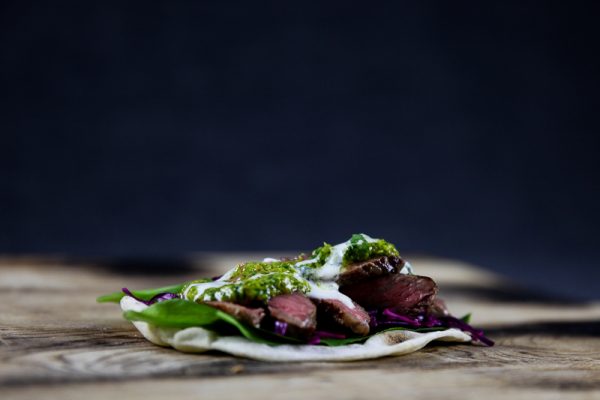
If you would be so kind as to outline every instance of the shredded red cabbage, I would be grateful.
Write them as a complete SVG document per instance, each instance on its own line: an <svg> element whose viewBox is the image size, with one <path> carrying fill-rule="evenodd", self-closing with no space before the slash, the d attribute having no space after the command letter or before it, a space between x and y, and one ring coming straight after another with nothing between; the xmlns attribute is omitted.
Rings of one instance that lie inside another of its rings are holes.
<svg viewBox="0 0 600 400"><path fill-rule="evenodd" d="M369 312L371 319L370 325L373 330L380 330L392 327L421 328L456 328L461 330L470 334L474 342L479 342L487 346L493 346L494 342L485 336L483 331L475 328L461 320L451 316L437 316L425 314L421 314L414 317L401 315L389 309L385 309L381 311L374 310Z"/></svg>
<svg viewBox="0 0 600 400"><path fill-rule="evenodd" d="M372 335L388 328L400 327L410 329L437 328L445 329L448 328L456 328L471 335L473 341L488 346L493 346L494 342L485 336L482 330L476 329L464 321L451 316L438 316L427 314L421 314L414 316L401 315L388 308L381 310L372 310L368 311L370 318L370 324ZM320 344L322 339L345 339L349 337L343 333L327 331L316 331L307 341L308 344L315 345ZM284 337L289 324L275 320L273 332Z"/></svg>
<svg viewBox="0 0 600 400"><path fill-rule="evenodd" d="M138 301L143 303L147 305L151 305L155 303L163 301L178 298L180 297L177 294L168 292L160 293L154 296L149 300L144 300L140 298L133 294L130 290L126 288L122 288L122 292Z"/></svg>
<svg viewBox="0 0 600 400"><path fill-rule="evenodd" d="M316 335L322 338L342 339L346 339L346 335L339 333L330 332L324 331L316 331L315 334Z"/></svg>
<svg viewBox="0 0 600 400"><path fill-rule="evenodd" d="M420 325L420 321L416 318L411 318L406 316L400 315L392 311L388 308L385 308L381 314L389 319L389 321L398 322L403 322L407 324L415 326L419 326ZM375 323L377 323L377 320L375 319Z"/></svg>
<svg viewBox="0 0 600 400"><path fill-rule="evenodd" d="M479 342L487 346L492 346L496 343L490 339L485 336L483 331L475 328L463 321L454 317L449 316L440 317L445 320L447 326L460 329L461 330L470 333L474 341Z"/></svg>
<svg viewBox="0 0 600 400"><path fill-rule="evenodd" d="M285 334L287 330L288 325L286 322L278 321L276 320L274 323L274 333L283 336L285 336Z"/></svg>

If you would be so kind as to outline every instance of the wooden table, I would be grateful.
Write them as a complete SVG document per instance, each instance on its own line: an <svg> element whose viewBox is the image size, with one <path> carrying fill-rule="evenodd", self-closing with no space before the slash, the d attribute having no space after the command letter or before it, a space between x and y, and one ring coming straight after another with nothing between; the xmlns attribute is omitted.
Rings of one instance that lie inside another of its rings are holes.
<svg viewBox="0 0 600 400"><path fill-rule="evenodd" d="M459 262L419 257L410 258L418 274L432 276L441 285L441 293L456 316L473 311L473 324L484 328L498 344L492 348L467 345L434 345L407 356L351 363L268 363L236 358L217 353L194 355L154 346L146 341L123 319L117 304L95 304L95 296L124 287L139 288L160 286L202 276L216 275L243 259L260 259L263 254L204 254L190 261L169 263L85 262L62 259L0 259L0 399L161 399L283 399L345 398L354 399L504 399L600 399L600 304L571 303L533 294L480 269Z"/></svg>

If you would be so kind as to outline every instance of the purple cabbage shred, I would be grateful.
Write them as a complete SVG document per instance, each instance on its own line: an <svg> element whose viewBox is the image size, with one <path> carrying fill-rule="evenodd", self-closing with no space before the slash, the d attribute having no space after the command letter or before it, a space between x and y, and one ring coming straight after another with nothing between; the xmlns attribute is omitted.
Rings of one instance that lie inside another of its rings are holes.
<svg viewBox="0 0 600 400"><path fill-rule="evenodd" d="M160 293L154 296L149 300L144 300L133 294L130 290L126 288L122 288L122 292L138 301L143 303L147 305L151 305L158 302L179 298L178 294L168 292Z"/></svg>
<svg viewBox="0 0 600 400"><path fill-rule="evenodd" d="M274 333L283 336L285 336L285 334L287 330L288 324L285 322L279 321L275 321L274 326Z"/></svg>
<svg viewBox="0 0 600 400"><path fill-rule="evenodd" d="M373 310L368 312L371 318L370 326L374 330L380 330L393 327L402 327L415 329L422 328L456 328L470 334L473 340L487 346L493 346L494 342L485 336L482 330L477 329L465 322L452 316L436 316L423 314L413 317L401 315L389 309L385 309L381 311Z"/></svg>
<svg viewBox="0 0 600 400"><path fill-rule="evenodd" d="M473 340L481 343L485 345L490 347L494 345L494 341L493 341L485 336L483 331L475 328L463 321L454 317L449 316L445 316L444 319L446 320L447 326L459 329L466 332L470 333Z"/></svg>
<svg viewBox="0 0 600 400"><path fill-rule="evenodd" d="M347 338L346 337L346 335L339 333L330 332L324 331L316 331L315 334L321 338L343 339Z"/></svg>
<svg viewBox="0 0 600 400"><path fill-rule="evenodd" d="M319 336L313 336L308 340L307 344L312 345L317 345L319 344L321 339L320 338Z"/></svg>

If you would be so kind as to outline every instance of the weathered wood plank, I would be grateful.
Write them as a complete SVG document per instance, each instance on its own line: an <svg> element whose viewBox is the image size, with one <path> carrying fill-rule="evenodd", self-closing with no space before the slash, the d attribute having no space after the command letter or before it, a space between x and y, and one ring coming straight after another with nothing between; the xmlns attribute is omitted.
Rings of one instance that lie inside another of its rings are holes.
<svg viewBox="0 0 600 400"><path fill-rule="evenodd" d="M547 329L547 325L526 325L518 329L496 329L491 332L499 342L492 348L463 345L442 345L429 347L420 352L399 358L388 358L380 360L340 364L322 363L303 363L277 364L238 359L217 353L198 355L183 354L170 349L164 349L151 345L132 331L108 331L101 339L96 335L83 332L54 331L41 331L34 334L3 330L3 335L8 344L8 350L3 352L0 379L0 385L23 386L48 383L62 383L85 382L110 379L121 380L150 376L167 377L232 375L239 368L247 374L269 374L321 369L342 370L348 368L392 368L409 373L418 370L432 370L462 367L497 368L536 365L550 365L567 369L578 368L600 368L600 323L586 323L579 328L585 333L570 335L567 329L563 335L560 325ZM44 346L27 347L22 340L43 342ZM20 337L16 348L11 344L15 337Z"/></svg>
<svg viewBox="0 0 600 400"><path fill-rule="evenodd" d="M248 255L204 256L197 264L198 272L186 270L171 276L118 273L97 263L76 265L62 260L0 260L0 394L2 398L81 398L83 392L90 399L112 396L149 399L176 396L198 396L254 399L286 393L286 398L326 397L331 398L397 398L401 395L412 399L431 398L544 398L600 398L600 305L561 302L521 290L490 274L464 264L432 259L413 260L420 274L434 276L455 315L473 311L476 323L485 326L498 345L492 348L464 345L437 345L407 356L352 363L294 363L274 364L236 358L216 353L192 355L150 345L121 317L117 305L95 304L95 296L127 286L154 287L202 276L216 275Z"/></svg>
<svg viewBox="0 0 600 400"><path fill-rule="evenodd" d="M598 370L580 369L563 370L552 367L533 366L527 369L515 368L491 368L483 372L479 367L443 370L422 370L418 373L407 375L392 369L349 369L339 370L334 373L328 370L315 370L299 373L255 376L215 377L208 379L177 379L173 378L88 384L37 386L26 388L6 388L3 398L18 399L38 398L67 400L84 398L89 399L121 398L146 400L150 398L192 398L215 399L221 398L246 400L279 398L294 399L389 399L408 398L416 400L443 399L456 399L475 400L499 398L536 400L589 399L598 399L600 385Z"/></svg>

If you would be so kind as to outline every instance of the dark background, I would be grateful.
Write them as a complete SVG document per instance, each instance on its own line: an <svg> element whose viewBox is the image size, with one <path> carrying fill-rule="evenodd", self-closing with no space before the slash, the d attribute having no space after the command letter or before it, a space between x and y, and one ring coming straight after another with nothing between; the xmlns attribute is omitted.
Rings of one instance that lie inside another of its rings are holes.
<svg viewBox="0 0 600 400"><path fill-rule="evenodd" d="M449 2L335 3L248 2L240 6L221 2L107 3L65 2L34 6L16 1L2 3L0 18L0 180L0 254L59 253L92 257L176 257L193 251L310 249L324 240L337 243L357 231L392 240L403 253L426 253L474 262L539 289L577 298L598 298L599 214L599 2L567 2L462 3Z"/></svg>

